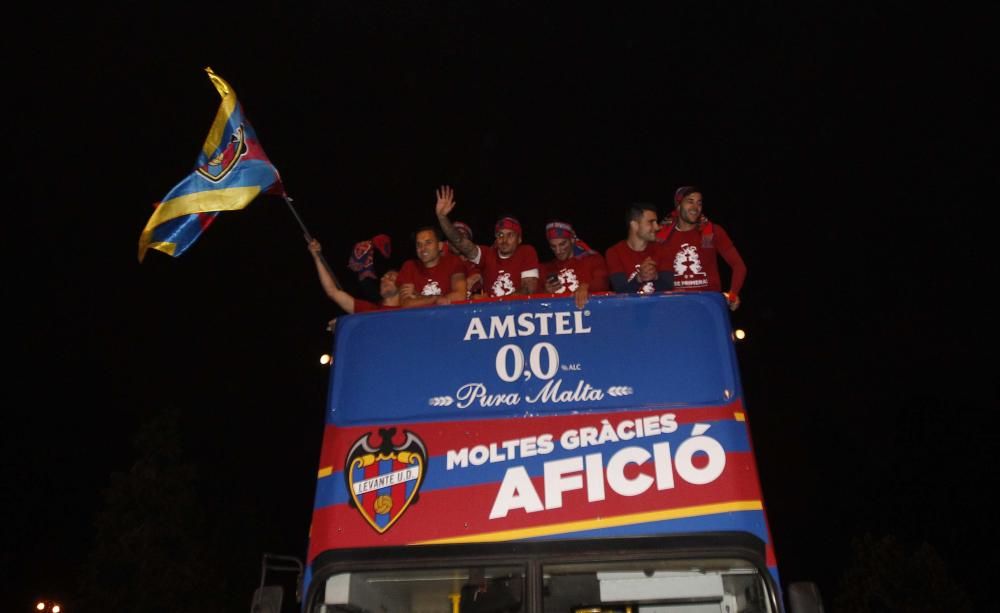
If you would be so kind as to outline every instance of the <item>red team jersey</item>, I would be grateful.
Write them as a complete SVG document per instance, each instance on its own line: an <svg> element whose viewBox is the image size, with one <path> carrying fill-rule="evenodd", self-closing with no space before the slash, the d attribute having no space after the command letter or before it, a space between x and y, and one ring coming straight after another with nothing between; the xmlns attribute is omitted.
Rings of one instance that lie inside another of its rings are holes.
<svg viewBox="0 0 1000 613"><path fill-rule="evenodd" d="M695 228L683 232L673 227L662 244L665 256L669 262L674 274L674 290L683 291L722 291L722 287L718 263L718 256L722 256L732 270L730 294L738 295L746 275L746 266L727 233L718 224L712 224L709 231Z"/></svg>
<svg viewBox="0 0 1000 613"><path fill-rule="evenodd" d="M638 275L640 265L647 257L651 257L657 264L657 269L661 275L671 274L672 269L671 264L661 243L653 242L649 243L644 251L638 252L631 249L624 239L606 251L606 261L608 274L623 273L627 282L633 281ZM644 294L650 294L656 291L653 281L642 284L637 293Z"/></svg>
<svg viewBox="0 0 1000 613"><path fill-rule="evenodd" d="M578 288L580 283L588 284L590 292L601 292L608 291L608 271L603 257L599 254L594 253L580 257L571 257L563 261L554 259L541 265L541 272L543 280L553 273L558 276L563 286L555 293L572 293ZM545 289L543 285L540 289Z"/></svg>
<svg viewBox="0 0 1000 613"><path fill-rule="evenodd" d="M482 272L485 292L492 297L498 297L516 294L520 287L521 279L527 277L538 277L539 264L536 251L531 245L521 244L510 258L501 258L493 246L479 246L480 251L477 263Z"/></svg>
<svg viewBox="0 0 1000 613"><path fill-rule="evenodd" d="M397 282L400 287L406 284L413 284L415 296L439 296L449 294L452 290L452 275L457 274L465 274L466 268L461 259L451 254L442 254L438 264L431 268L426 268L420 260L412 259L405 262L400 271Z"/></svg>
<svg viewBox="0 0 1000 613"><path fill-rule="evenodd" d="M390 306L373 303L363 299L355 298L354 301L354 313L372 312L374 311L398 309L400 306Z"/></svg>

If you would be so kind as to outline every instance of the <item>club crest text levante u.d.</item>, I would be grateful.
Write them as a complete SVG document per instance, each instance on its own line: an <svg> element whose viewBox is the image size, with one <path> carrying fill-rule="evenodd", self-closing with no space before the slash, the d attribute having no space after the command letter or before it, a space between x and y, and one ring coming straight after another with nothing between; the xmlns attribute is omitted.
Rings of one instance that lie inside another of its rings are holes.
<svg viewBox="0 0 1000 613"><path fill-rule="evenodd" d="M364 434L351 446L345 461L344 476L353 504L368 523L379 533L383 533L393 526L410 505L417 502L419 490L424 480L427 466L427 451L423 441L412 432L404 431L404 440L399 444L393 443L397 428L379 428L381 442L377 445L373 444L371 432Z"/></svg>

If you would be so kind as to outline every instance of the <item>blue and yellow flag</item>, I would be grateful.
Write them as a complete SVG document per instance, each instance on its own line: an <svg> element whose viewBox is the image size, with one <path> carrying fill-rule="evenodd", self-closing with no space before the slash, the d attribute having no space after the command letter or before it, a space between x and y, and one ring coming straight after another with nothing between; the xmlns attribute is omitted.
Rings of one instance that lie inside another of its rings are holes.
<svg viewBox="0 0 1000 613"><path fill-rule="evenodd" d="M220 211L238 210L244 208L261 192L279 195L285 195L279 173L266 156L230 85L210 69L206 68L209 78L221 96L222 100L193 172L174 187L155 208L140 237L138 258L141 263L147 250L152 248L176 257L185 252L211 223Z"/></svg>

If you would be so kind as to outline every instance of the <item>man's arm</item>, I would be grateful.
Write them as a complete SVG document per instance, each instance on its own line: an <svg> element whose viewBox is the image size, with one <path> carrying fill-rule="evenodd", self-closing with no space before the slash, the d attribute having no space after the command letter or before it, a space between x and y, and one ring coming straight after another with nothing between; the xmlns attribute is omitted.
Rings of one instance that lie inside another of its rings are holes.
<svg viewBox="0 0 1000 613"><path fill-rule="evenodd" d="M739 294L746 277L747 269L744 261L732 241L720 226L715 225L717 251L729 265L732 271L729 291L725 293L731 311L735 311L740 305Z"/></svg>
<svg viewBox="0 0 1000 613"><path fill-rule="evenodd" d="M437 296L424 296L416 292L416 280L421 276L417 274L417 269L412 260L408 260L403 265L397 278L399 290L400 306L404 308L423 306L434 304Z"/></svg>
<svg viewBox="0 0 1000 613"><path fill-rule="evenodd" d="M582 309L585 305L589 298L589 285L582 281L574 292L575 304L578 309Z"/></svg>
<svg viewBox="0 0 1000 613"><path fill-rule="evenodd" d="M522 276L519 291L520 294L528 295L536 293L538 285L537 269L535 269L536 276Z"/></svg>
<svg viewBox="0 0 1000 613"><path fill-rule="evenodd" d="M308 242L308 248L313 257L321 284L327 295L345 312L349 314L354 314L354 298L342 289L335 276L325 261L321 254L321 244L314 238Z"/></svg>
<svg viewBox="0 0 1000 613"><path fill-rule="evenodd" d="M643 265L649 265L653 268L652 276L643 279L645 282L652 281L653 285L655 291L669 291L673 289L674 274L671 266L666 265L651 258L647 258Z"/></svg>
<svg viewBox="0 0 1000 613"><path fill-rule="evenodd" d="M655 269L656 276L653 280L654 291L669 291L673 289L674 279L673 261L669 254L665 243L653 243L654 253L653 257L646 260L651 263Z"/></svg>
<svg viewBox="0 0 1000 613"><path fill-rule="evenodd" d="M460 286L460 291L453 289L457 287L455 279L459 275L454 275L452 282L453 291L443 295L431 295L429 296L417 295L413 284L405 284L400 287L400 294L401 306L405 308L433 305L442 305L449 304L454 301L462 301L466 300L466 295L464 274L459 284Z"/></svg>
<svg viewBox="0 0 1000 613"><path fill-rule="evenodd" d="M399 287L399 291L401 307L406 308L421 306L432 304L436 297L432 296L418 296L415 292L415 285L412 283L402 283Z"/></svg>
<svg viewBox="0 0 1000 613"><path fill-rule="evenodd" d="M617 293L635 294L640 292L645 283L652 281L655 291L667 291L673 288L673 278L672 271L660 272L652 259L648 258L640 267L639 271L634 276L623 272L611 272L608 276L611 290Z"/></svg>
<svg viewBox="0 0 1000 613"><path fill-rule="evenodd" d="M479 249L477 245L460 233L451 222L447 215L455 208L454 191L450 186L442 186L436 190L437 201L435 208L437 217L443 233L449 242L458 252L471 261L478 262Z"/></svg>
<svg viewBox="0 0 1000 613"><path fill-rule="evenodd" d="M605 259L608 272L608 277L611 288L615 293L628 294L634 294L638 293L646 281L641 280L639 271L634 267L626 270L626 265L622 258L616 252L614 247L607 249ZM647 275L649 270L648 259L646 263ZM655 264L651 271L655 272Z"/></svg>
<svg viewBox="0 0 1000 613"><path fill-rule="evenodd" d="M523 258L522 271L520 275L520 284L518 293L528 295L533 294L538 290L540 265L538 259L537 253L532 245L525 245L523 244L518 247L518 256Z"/></svg>
<svg viewBox="0 0 1000 613"><path fill-rule="evenodd" d="M464 272L456 272L451 275L451 291L440 298L437 302L439 304L447 304L458 301L463 301L467 299L467 284L466 277Z"/></svg>
<svg viewBox="0 0 1000 613"><path fill-rule="evenodd" d="M637 289L630 288L625 274L620 272L619 272L609 274L609 283L612 291L616 293L634 293Z"/></svg>
<svg viewBox="0 0 1000 613"><path fill-rule="evenodd" d="M483 281L482 274L477 271L466 277L467 297L471 298L477 296L481 296L483 293Z"/></svg>
<svg viewBox="0 0 1000 613"><path fill-rule="evenodd" d="M401 307L406 308L441 304L440 299L444 296L425 296L416 294L414 284L405 284L400 287L400 295Z"/></svg>

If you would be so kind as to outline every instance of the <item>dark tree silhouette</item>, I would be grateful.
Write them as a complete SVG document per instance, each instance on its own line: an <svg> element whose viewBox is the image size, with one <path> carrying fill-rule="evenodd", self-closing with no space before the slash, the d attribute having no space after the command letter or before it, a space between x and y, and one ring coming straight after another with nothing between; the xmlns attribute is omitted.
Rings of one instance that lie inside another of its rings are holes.
<svg viewBox="0 0 1000 613"><path fill-rule="evenodd" d="M965 591L951 578L944 562L932 546L924 542L912 550L908 550L892 536L877 538L867 534L852 543L854 558L841 579L839 591L834 600L834 613L939 613L943 611L958 613L972 611L971 601Z"/></svg>
<svg viewBox="0 0 1000 613"><path fill-rule="evenodd" d="M214 559L204 513L195 488L196 466L185 461L181 451L177 410L166 410L142 425L133 441L138 458L126 473L112 473L110 486L104 491L104 507L96 517L96 541L81 571L79 610L88 612L127 611L138 613L194 613L225 610L220 600L224 592L218 565Z"/></svg>

